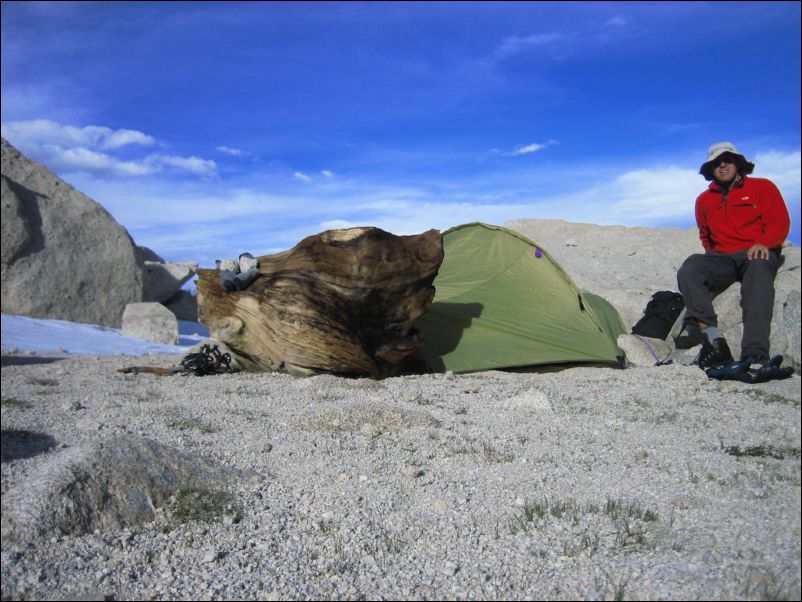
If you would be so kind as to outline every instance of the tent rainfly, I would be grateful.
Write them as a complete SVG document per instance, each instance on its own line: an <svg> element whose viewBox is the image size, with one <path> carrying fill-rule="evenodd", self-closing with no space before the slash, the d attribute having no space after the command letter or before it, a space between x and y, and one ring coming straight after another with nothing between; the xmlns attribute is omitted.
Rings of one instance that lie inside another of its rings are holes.
<svg viewBox="0 0 802 602"><path fill-rule="evenodd" d="M618 335L626 331L620 316L613 306L599 296L580 291L562 268L546 251L524 236L505 228L472 222L443 232L444 259L434 283L436 291L432 306L415 324L425 340L420 355L431 371L463 373L483 370L565 363L619 364L622 354L616 343Z"/></svg>

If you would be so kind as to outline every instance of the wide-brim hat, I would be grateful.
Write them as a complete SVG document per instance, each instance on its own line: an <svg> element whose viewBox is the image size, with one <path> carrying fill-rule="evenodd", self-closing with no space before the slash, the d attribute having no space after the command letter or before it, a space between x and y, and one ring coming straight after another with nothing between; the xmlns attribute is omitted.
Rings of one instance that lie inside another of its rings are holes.
<svg viewBox="0 0 802 602"><path fill-rule="evenodd" d="M702 165L699 172L702 175L709 181L713 179L713 173L712 165L715 160L726 154L733 155L740 175L752 173L755 167L754 163L748 161L743 154L741 154L731 142L720 142L711 146L708 151L707 159Z"/></svg>

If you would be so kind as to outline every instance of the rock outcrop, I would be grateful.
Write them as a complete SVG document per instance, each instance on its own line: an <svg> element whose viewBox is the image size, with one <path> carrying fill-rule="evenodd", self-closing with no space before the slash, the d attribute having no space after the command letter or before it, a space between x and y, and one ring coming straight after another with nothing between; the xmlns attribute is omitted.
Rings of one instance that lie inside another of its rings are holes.
<svg viewBox="0 0 802 602"><path fill-rule="evenodd" d="M628 330L639 320L652 294L661 290L677 290L676 272L690 254L704 252L695 228L638 228L572 223L559 220L518 219L509 221L504 225L526 236L543 247L558 261L579 287L602 296L617 308ZM772 354L783 354L787 365L793 365L796 371L800 372L800 329L802 322L800 315L800 278L802 261L799 247L787 242L783 249L784 260L775 280L776 293L770 345ZM743 330L740 304L740 286L736 284L715 299L714 306L719 317L719 327L736 358L740 352L740 341Z"/></svg>
<svg viewBox="0 0 802 602"><path fill-rule="evenodd" d="M32 474L26 484L4 494L3 541L29 540L57 535L78 535L100 530L117 530L153 521L156 515L156 509L162 507L171 495L185 488L208 488L221 489L234 479L249 475L139 436L124 435L81 447L73 447L56 456Z"/></svg>
<svg viewBox="0 0 802 602"><path fill-rule="evenodd" d="M177 345L179 338L179 330L176 315L166 307L156 302L145 302L128 304L123 312L122 321L122 335L142 339L160 344Z"/></svg>
<svg viewBox="0 0 802 602"><path fill-rule="evenodd" d="M196 262L186 262L172 263L149 261L145 261L143 266L144 288L143 297L146 302L166 303L176 295L183 284L192 278L198 266Z"/></svg>
<svg viewBox="0 0 802 602"><path fill-rule="evenodd" d="M183 321L198 322L198 306L196 296L186 290L179 290L176 294L162 304L175 314L176 318Z"/></svg>
<svg viewBox="0 0 802 602"><path fill-rule="evenodd" d="M194 276L198 267L197 262L183 262L171 263L166 261L152 250L143 246L137 246L139 260L143 273L143 301L161 303L176 315L178 320L197 321L197 302L193 295L181 287Z"/></svg>
<svg viewBox="0 0 802 602"><path fill-rule="evenodd" d="M7 313L119 327L126 304L143 301L143 278L136 248L127 231L100 205L59 178L45 167L28 159L6 141L2 141L2 311Z"/></svg>

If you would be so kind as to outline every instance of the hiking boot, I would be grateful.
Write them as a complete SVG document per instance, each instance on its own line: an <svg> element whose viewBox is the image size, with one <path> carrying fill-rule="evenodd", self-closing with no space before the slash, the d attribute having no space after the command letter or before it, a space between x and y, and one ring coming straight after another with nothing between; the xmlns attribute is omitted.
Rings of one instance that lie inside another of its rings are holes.
<svg viewBox="0 0 802 602"><path fill-rule="evenodd" d="M720 380L743 380L746 374L749 370L752 363L750 357L739 361L734 361L726 363L718 367L708 368L705 371L709 378Z"/></svg>
<svg viewBox="0 0 802 602"><path fill-rule="evenodd" d="M675 340L675 345L676 349L688 349L704 343L706 337L695 323L686 323L683 327L680 333Z"/></svg>
<svg viewBox="0 0 802 602"><path fill-rule="evenodd" d="M712 343L705 339L702 343L702 348L694 363L702 369L713 368L717 368L723 365L734 361L726 341L723 337L715 339Z"/></svg>
<svg viewBox="0 0 802 602"><path fill-rule="evenodd" d="M784 358L782 355L778 355L768 360L764 359L758 359L753 356L745 358L742 362L748 363L748 368L737 379L750 384L756 384L766 382L770 380L784 379L790 377L794 371L792 367L780 367Z"/></svg>
<svg viewBox="0 0 802 602"><path fill-rule="evenodd" d="M742 357L742 361L748 362L750 369L759 370L768 367L779 367L783 360L783 356L779 355L769 359L765 357L759 357L755 355Z"/></svg>

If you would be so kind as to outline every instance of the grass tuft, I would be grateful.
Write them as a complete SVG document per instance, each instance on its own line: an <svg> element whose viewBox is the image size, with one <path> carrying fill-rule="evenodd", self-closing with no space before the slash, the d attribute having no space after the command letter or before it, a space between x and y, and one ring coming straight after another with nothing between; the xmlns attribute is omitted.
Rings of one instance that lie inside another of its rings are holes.
<svg viewBox="0 0 802 602"><path fill-rule="evenodd" d="M12 408L20 410L25 410L30 409L34 406L30 402L22 400L15 398L3 397L0 401L1 406L7 408Z"/></svg>
<svg viewBox="0 0 802 602"><path fill-rule="evenodd" d="M180 523L193 522L217 522L227 515L234 517L235 522L241 518L241 510L235 503L232 496L224 491L213 491L201 488L182 488L170 499L167 506L172 519Z"/></svg>

